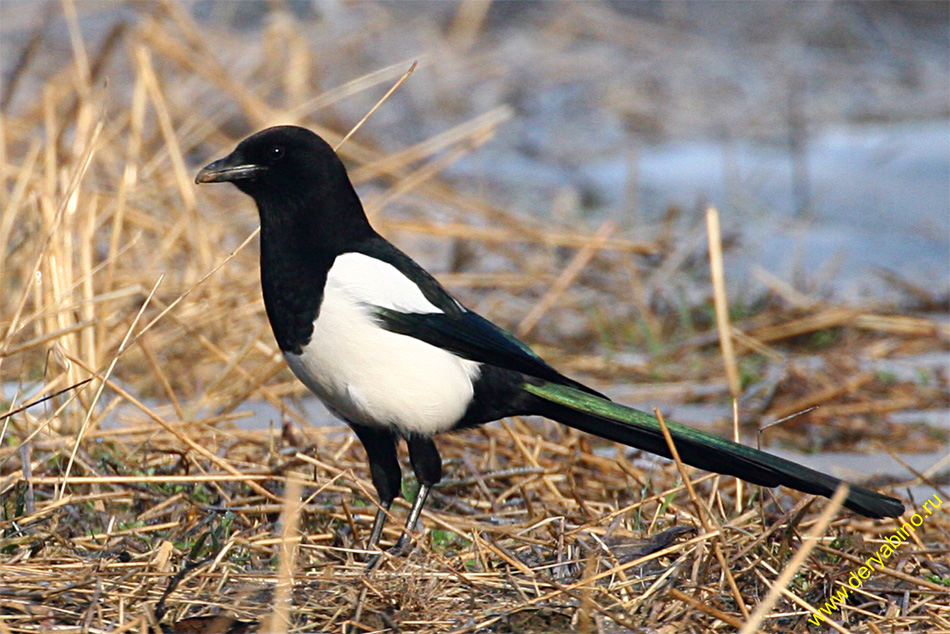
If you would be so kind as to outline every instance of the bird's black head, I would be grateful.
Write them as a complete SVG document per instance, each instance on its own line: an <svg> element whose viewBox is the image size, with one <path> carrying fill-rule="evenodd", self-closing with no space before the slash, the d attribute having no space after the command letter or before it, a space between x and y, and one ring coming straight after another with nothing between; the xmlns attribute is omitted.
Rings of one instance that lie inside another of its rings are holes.
<svg viewBox="0 0 950 634"><path fill-rule="evenodd" d="M287 193L338 179L341 173L345 175L345 169L332 148L316 134L304 128L293 126L276 126L261 131L243 140L231 154L204 167L196 176L196 183L231 182L242 191L254 197L265 195L270 190Z"/></svg>
<svg viewBox="0 0 950 634"><path fill-rule="evenodd" d="M371 231L359 200L349 180L345 167L329 144L313 132L297 126L277 126L260 131L241 141L231 154L204 167L196 176L196 183L230 182L256 200L265 234L269 227L284 234L297 233L300 238L328 240L335 242L342 238L354 239Z"/></svg>

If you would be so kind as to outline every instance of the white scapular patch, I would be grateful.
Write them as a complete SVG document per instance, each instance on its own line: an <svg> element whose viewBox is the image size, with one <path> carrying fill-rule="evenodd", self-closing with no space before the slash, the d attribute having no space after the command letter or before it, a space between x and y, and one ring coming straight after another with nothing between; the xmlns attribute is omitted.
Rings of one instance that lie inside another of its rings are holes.
<svg viewBox="0 0 950 634"><path fill-rule="evenodd" d="M443 312L426 299L418 287L392 265L362 254L347 253L337 257L328 274L323 300L311 340L300 355L285 353L286 360L297 377L337 415L351 422L377 427L388 427L396 431L432 434L450 429L461 419L473 396L473 381L480 375L479 364L414 338L385 330L376 322L373 306L414 313L436 313Z"/></svg>

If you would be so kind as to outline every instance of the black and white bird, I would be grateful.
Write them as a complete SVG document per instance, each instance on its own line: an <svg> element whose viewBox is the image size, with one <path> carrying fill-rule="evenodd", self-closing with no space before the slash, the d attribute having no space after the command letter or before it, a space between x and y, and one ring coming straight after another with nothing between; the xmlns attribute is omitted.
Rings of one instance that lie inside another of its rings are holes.
<svg viewBox="0 0 950 634"><path fill-rule="evenodd" d="M256 201L261 223L261 275L265 308L277 342L291 370L331 411L354 430L365 448L380 505L369 537L369 547L377 547L389 508L402 489L396 443L405 439L412 467L420 485L395 551L404 549L407 533L414 529L430 490L443 476L441 459L433 439L436 435L515 415L541 415L601 437L670 458L670 452L655 416L611 402L607 397L559 373L513 335L463 306L418 264L372 229L340 158L322 138L302 127L280 126L266 129L243 140L231 154L204 167L195 178L197 183L230 182ZM668 426L682 461L688 464L767 487L782 485L828 498L841 480L773 455L671 422ZM870 518L897 517L904 511L902 501L853 484L843 505Z"/></svg>

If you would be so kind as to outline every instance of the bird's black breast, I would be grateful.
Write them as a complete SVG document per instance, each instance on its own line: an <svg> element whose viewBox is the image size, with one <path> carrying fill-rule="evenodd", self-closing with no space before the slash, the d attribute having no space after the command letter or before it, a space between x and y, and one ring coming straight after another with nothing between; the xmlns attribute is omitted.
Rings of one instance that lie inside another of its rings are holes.
<svg viewBox="0 0 950 634"><path fill-rule="evenodd" d="M306 248L287 248L286 241L278 242L269 240L269 236L262 232L261 253L261 281L266 312L279 348L284 352L299 354L311 340L315 321L319 314L328 272L333 260L333 255L313 246Z"/></svg>

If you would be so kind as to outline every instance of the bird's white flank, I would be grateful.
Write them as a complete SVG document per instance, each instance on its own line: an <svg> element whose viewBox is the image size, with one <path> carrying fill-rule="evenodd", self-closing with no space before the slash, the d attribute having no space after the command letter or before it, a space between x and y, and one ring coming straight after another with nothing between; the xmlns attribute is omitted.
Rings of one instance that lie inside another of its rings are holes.
<svg viewBox="0 0 950 634"><path fill-rule="evenodd" d="M337 257L329 271L323 300L311 340L300 355L286 352L285 357L296 376L333 411L347 421L377 427L382 424L398 431L431 434L449 430L461 419L473 396L473 383L479 374L479 364L412 337L387 331L375 322L374 306L411 313L432 313L443 312L425 298L417 285L390 264L359 253L346 253Z"/></svg>

